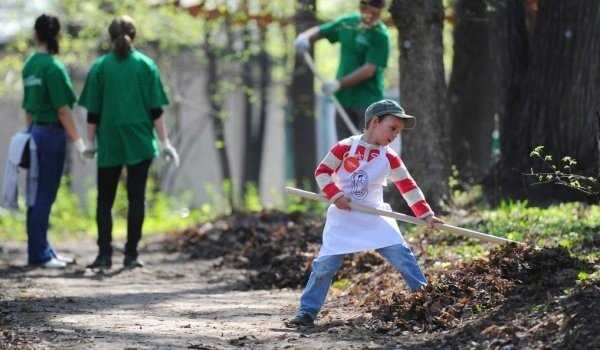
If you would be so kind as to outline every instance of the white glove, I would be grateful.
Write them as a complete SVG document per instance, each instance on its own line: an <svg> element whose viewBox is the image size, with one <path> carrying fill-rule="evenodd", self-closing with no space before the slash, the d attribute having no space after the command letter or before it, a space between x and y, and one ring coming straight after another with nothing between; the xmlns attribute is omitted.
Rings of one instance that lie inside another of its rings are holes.
<svg viewBox="0 0 600 350"><path fill-rule="evenodd" d="M339 90L340 86L340 84L338 80L332 80L326 82L322 84L321 89L323 94L327 96L331 96L334 93Z"/></svg>
<svg viewBox="0 0 600 350"><path fill-rule="evenodd" d="M172 145L168 139L166 139L162 144L162 155L168 159L169 160L173 161L175 167L179 167L180 163L180 161L178 153L174 146Z"/></svg>
<svg viewBox="0 0 600 350"><path fill-rule="evenodd" d="M92 159L95 157L96 153L96 148L93 148L89 147L85 149L82 155L83 155L84 158L88 159Z"/></svg>
<svg viewBox="0 0 600 350"><path fill-rule="evenodd" d="M85 160L84 152L86 151L86 146L82 138L79 138L73 142L73 144L78 153L79 156L81 160Z"/></svg>
<svg viewBox="0 0 600 350"><path fill-rule="evenodd" d="M294 46L297 52L302 53L308 51L310 48L310 41L308 35L303 34L299 34L301 35L298 35L294 42Z"/></svg>

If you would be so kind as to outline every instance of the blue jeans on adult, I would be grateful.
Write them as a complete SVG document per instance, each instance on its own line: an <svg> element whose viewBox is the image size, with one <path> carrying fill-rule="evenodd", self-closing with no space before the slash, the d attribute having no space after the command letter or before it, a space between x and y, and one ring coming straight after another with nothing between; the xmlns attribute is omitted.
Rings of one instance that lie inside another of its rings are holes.
<svg viewBox="0 0 600 350"><path fill-rule="evenodd" d="M27 212L28 254L28 264L43 264L56 255L48 242L47 233L49 226L49 218L52 205L55 200L63 170L66 152L66 133L59 123L45 124L34 124L31 128L31 134L36 143L39 169L36 201L33 205L28 207Z"/></svg>
<svg viewBox="0 0 600 350"><path fill-rule="evenodd" d="M335 255L322 256L314 260L312 266L312 270L307 284L302 294L300 301L300 308L298 314L309 314L314 320L324 303L333 278L340 267L346 254ZM411 291L415 291L427 284L427 280L421 271L418 265L415 257L409 247L403 244L399 244L378 249L376 251L380 254L400 272Z"/></svg>

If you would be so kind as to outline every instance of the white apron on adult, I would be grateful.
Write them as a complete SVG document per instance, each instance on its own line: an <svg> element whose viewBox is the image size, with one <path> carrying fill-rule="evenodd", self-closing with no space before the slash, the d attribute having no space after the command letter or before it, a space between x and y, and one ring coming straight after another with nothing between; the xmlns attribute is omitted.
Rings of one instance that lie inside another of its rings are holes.
<svg viewBox="0 0 600 350"><path fill-rule="evenodd" d="M328 209L326 222L323 234L323 242L319 256L343 254L376 249L398 244L406 244L395 219L353 211L338 209L333 203ZM336 174L336 184L351 201L382 210L391 210L390 206L383 201L383 187L386 182L386 178L390 171L390 165L386 155L386 147L379 146L379 155L368 161L360 158L356 151L358 147L361 135L352 136L352 145L347 155L359 157L359 167L352 171L346 170L343 162ZM365 150L364 157L368 158L370 152Z"/></svg>

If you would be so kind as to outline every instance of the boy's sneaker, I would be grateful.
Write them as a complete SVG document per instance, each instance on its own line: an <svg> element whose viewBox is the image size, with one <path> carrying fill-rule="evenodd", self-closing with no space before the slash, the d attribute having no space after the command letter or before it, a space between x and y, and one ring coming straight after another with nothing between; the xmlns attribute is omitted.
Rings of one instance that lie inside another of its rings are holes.
<svg viewBox="0 0 600 350"><path fill-rule="evenodd" d="M314 320L309 314L305 313L300 313L290 320L286 322L286 326L295 328L300 327L314 327Z"/></svg>
<svg viewBox="0 0 600 350"><path fill-rule="evenodd" d="M124 259L124 263L123 264L125 268L140 268L144 266L144 263L140 260L137 257L133 256L126 255Z"/></svg>
<svg viewBox="0 0 600 350"><path fill-rule="evenodd" d="M106 255L98 255L94 261L93 263L88 265L87 268L94 269L110 269L112 265L111 257Z"/></svg>

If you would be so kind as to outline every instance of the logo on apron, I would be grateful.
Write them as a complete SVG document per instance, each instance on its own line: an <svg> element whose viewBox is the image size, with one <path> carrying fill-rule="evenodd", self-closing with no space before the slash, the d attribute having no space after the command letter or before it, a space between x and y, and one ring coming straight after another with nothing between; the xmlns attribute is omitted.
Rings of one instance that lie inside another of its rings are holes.
<svg viewBox="0 0 600 350"><path fill-rule="evenodd" d="M368 174L362 169L351 174L351 179L352 189L351 193L352 197L356 199L361 200L367 197L368 193L368 185L369 183Z"/></svg>
<svg viewBox="0 0 600 350"><path fill-rule="evenodd" d="M359 159L355 156L351 156L347 154L344 157L343 161L343 165L345 170L350 173L354 172L359 166Z"/></svg>

